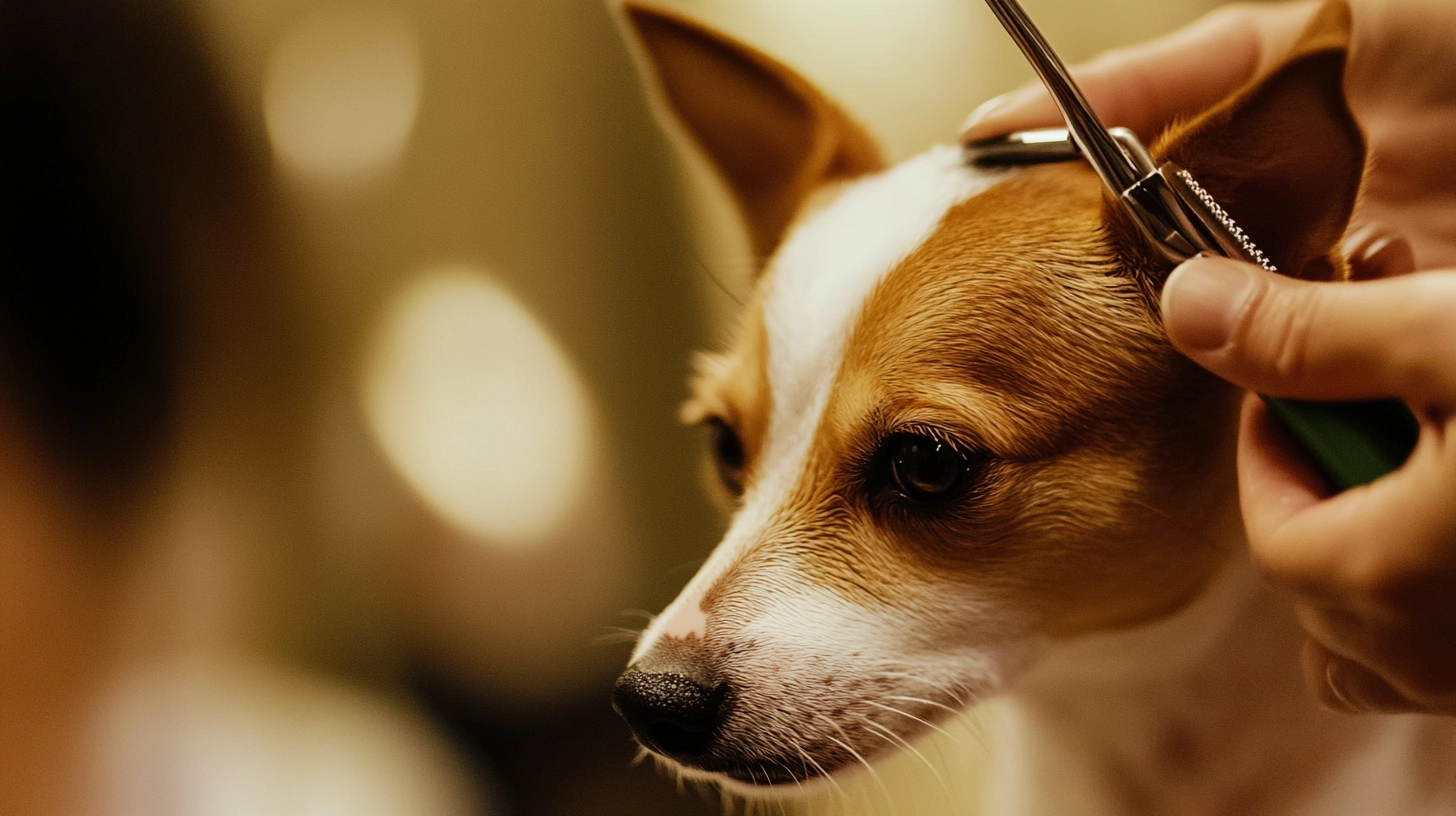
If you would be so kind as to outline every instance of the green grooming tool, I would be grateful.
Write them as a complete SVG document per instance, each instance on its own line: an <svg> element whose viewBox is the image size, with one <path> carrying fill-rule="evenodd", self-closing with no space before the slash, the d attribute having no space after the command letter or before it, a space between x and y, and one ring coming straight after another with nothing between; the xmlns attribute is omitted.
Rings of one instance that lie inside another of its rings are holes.
<svg viewBox="0 0 1456 816"><path fill-rule="evenodd" d="M1419 424L1406 405L1398 400L1331 403L1263 397L1264 402L1311 457L1331 487L1340 490L1369 483L1402 466L1414 448L1419 434Z"/></svg>

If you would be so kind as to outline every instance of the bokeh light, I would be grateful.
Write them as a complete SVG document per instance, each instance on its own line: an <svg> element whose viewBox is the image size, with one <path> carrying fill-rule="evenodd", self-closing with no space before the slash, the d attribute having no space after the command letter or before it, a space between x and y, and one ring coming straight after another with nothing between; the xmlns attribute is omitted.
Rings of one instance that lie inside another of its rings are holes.
<svg viewBox="0 0 1456 816"><path fill-rule="evenodd" d="M116 816L257 816L408 816L425 813L441 816L488 816L496 810L484 801L484 780L474 780L421 713L406 705L304 673L248 662L224 661L204 664L181 662L148 666L119 677L103 701L95 750L101 778L101 812Z"/></svg>
<svg viewBox="0 0 1456 816"><path fill-rule="evenodd" d="M467 267L445 267L421 274L394 297L378 331L364 379L364 405L371 430L393 464L432 507L456 524L499 546L518 549L543 541L570 516L582 490L589 464L590 410L585 390L563 351L542 326L512 294L484 274Z"/></svg>
<svg viewBox="0 0 1456 816"><path fill-rule="evenodd" d="M335 182L364 180L382 175L395 164L409 141L421 103L422 77L420 49L410 21L400 14L362 8L327 8L305 15L289 28L272 53L264 82L263 105L266 126L276 154L286 168L309 179Z"/></svg>

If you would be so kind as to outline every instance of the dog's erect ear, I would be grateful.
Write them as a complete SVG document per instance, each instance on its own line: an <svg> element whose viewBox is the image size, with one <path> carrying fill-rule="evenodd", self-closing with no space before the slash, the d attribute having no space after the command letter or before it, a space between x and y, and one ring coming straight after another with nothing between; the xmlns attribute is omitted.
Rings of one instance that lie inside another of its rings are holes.
<svg viewBox="0 0 1456 816"><path fill-rule="evenodd" d="M1171 129L1152 147L1155 161L1170 160L1191 171L1285 275L1314 279L1341 278L1345 269L1335 250L1351 216L1366 160L1365 142L1344 98L1343 77L1351 30L1350 10L1344 0L1332 0L1318 10L1292 52L1279 66L1204 114Z"/></svg>
<svg viewBox="0 0 1456 816"><path fill-rule="evenodd" d="M655 74L666 109L700 145L729 188L746 223L754 254L763 259L773 252L804 199L823 183L876 171L884 166L878 147L857 124L795 72L758 51L672 13L629 2L623 5L624 16L640 41L649 71Z"/></svg>

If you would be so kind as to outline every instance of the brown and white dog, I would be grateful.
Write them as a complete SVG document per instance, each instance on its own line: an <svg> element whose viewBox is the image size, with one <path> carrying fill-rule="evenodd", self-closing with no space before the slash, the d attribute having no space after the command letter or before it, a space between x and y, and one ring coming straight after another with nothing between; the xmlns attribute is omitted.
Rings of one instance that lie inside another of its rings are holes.
<svg viewBox="0 0 1456 816"><path fill-rule="evenodd" d="M1160 330L1156 294L1169 266L1153 256L1083 163L990 172L967 166L959 149L942 145L887 169L872 139L804 80L768 56L674 14L628 3L623 11L668 116L703 150L733 195L764 264L731 351L704 358L685 417L711 426L718 471L737 508L723 541L677 599L643 632L614 700L644 746L688 774L745 794L791 792L896 750L949 716L994 693L1009 697L1010 727L997 744L990 813L1456 813L1456 729L1451 721L1412 716L1356 718L1325 712L1309 699L1298 670L1300 631L1290 610L1249 567L1237 514L1232 455L1238 393L1175 353ZM1341 87L1351 22L1343 3L1329 3L1280 67L1207 112L1162 134L1152 153L1191 169L1281 269L1320 279L1347 274L1335 249L1350 220L1367 155Z"/></svg>

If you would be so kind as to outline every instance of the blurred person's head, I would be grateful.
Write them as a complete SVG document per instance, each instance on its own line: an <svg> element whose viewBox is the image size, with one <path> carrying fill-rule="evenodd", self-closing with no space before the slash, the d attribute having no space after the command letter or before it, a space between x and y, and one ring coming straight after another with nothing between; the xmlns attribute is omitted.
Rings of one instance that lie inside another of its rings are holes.
<svg viewBox="0 0 1456 816"><path fill-rule="evenodd" d="M139 525L162 484L177 429L180 374L205 327L188 305L211 284L195 275L196 245L234 234L232 212L247 198L246 153L183 11L170 2L11 0L0 15L0 216L0 662L0 814L71 812L78 785L65 778L87 699L107 655L121 582ZM251 253L246 246L213 246L211 252Z"/></svg>

